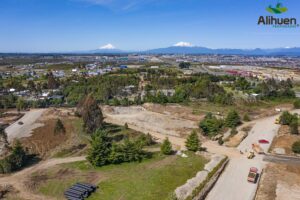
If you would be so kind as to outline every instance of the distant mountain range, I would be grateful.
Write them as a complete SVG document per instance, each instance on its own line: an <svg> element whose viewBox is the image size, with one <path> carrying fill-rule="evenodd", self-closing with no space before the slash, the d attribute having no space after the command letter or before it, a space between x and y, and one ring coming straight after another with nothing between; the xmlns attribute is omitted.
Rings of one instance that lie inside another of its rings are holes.
<svg viewBox="0 0 300 200"><path fill-rule="evenodd" d="M253 49L214 49L203 47L193 46L189 47L181 46L172 46L170 47L154 49L143 51L128 51L117 49L100 49L82 52L81 53L105 54L123 54L130 53L153 54L210 54L233 55L262 55L293 56L300 56L300 48L296 47L292 48L286 48L264 49L259 49L261 48Z"/></svg>
<svg viewBox="0 0 300 200"><path fill-rule="evenodd" d="M153 49L142 51L135 51L121 50L116 48L110 44L105 46L98 49L92 50L80 51L58 52L51 52L57 54L134 54L188 54L192 54L196 55L207 54L231 55L250 55L259 56L257 55L264 56L300 56L300 47L286 48L262 49L258 48L254 49L225 49L227 48L221 49L213 49L204 47L196 46L169 46L171 47ZM21 52L17 54L22 54ZM44 52L40 54L45 54Z"/></svg>

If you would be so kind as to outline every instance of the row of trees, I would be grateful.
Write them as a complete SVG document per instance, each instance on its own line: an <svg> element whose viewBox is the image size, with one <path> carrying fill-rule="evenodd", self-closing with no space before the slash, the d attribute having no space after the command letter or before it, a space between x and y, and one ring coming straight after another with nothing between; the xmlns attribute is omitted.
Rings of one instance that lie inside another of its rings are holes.
<svg viewBox="0 0 300 200"><path fill-rule="evenodd" d="M191 98L196 99L201 99L206 98L208 101L224 105L232 105L234 102L233 94L229 93L226 92L223 87L219 86L218 84L211 81L208 77L204 77L203 79L199 79L199 80L193 83L189 83L182 85L176 86L175 90L175 94L171 96L167 96L160 92L161 91L155 92L146 90L146 95L145 100L146 102L163 103L177 103L189 101Z"/></svg>
<svg viewBox="0 0 300 200"><path fill-rule="evenodd" d="M125 162L131 162L140 161L151 156L151 155L143 150L143 146L151 145L153 142L152 138L150 135L139 137L136 141L132 141L126 138L122 143L117 143L113 142L106 131L98 129L92 136L91 143L91 148L88 153L88 157L87 158L90 163L95 166L102 166L110 164L119 164Z"/></svg>
<svg viewBox="0 0 300 200"><path fill-rule="evenodd" d="M133 88L133 92L138 89L139 78L134 75L115 75L107 74L101 76L85 79L87 78L79 78L75 83L70 80L65 81L64 90L64 94L66 98L67 103L71 105L75 105L85 96L92 93L94 98L98 101L104 103L116 96L121 95L125 86L132 85L136 87Z"/></svg>
<svg viewBox="0 0 300 200"><path fill-rule="evenodd" d="M185 145L187 150L195 152L201 149L201 143L198 136L196 131L194 129L191 134L190 134L186 140ZM169 155L173 153L172 146L172 145L168 138L166 138L161 145L161 153L165 155Z"/></svg>

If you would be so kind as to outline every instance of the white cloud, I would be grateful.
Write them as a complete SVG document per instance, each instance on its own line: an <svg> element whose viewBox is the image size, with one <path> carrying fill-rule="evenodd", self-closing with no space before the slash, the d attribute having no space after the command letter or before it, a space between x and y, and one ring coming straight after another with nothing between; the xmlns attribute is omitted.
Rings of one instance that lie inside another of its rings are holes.
<svg viewBox="0 0 300 200"><path fill-rule="evenodd" d="M192 43L186 42L179 42L175 44L172 46L181 47L192 47L195 45L190 44Z"/></svg>
<svg viewBox="0 0 300 200"><path fill-rule="evenodd" d="M73 1L77 1L86 2L90 4L99 5L116 11L120 11L121 10L126 11L139 8L140 6L155 2L159 1L157 0L71 0Z"/></svg>
<svg viewBox="0 0 300 200"><path fill-rule="evenodd" d="M103 46L99 47L99 49L116 49L116 47L109 43L110 44L107 44Z"/></svg>

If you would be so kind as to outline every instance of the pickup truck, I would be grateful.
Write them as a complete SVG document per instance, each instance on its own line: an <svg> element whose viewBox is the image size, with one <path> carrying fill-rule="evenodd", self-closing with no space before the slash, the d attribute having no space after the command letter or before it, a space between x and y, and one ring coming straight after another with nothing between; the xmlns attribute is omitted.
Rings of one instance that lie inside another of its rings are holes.
<svg viewBox="0 0 300 200"><path fill-rule="evenodd" d="M258 169L255 167L251 167L249 171L248 178L247 177L248 182L255 183L256 183L258 176Z"/></svg>

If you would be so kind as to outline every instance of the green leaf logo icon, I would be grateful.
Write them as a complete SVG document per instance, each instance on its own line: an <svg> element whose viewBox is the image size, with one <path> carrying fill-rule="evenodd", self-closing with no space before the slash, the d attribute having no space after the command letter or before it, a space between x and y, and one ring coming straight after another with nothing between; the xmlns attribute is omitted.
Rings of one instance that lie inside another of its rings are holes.
<svg viewBox="0 0 300 200"><path fill-rule="evenodd" d="M266 8L267 11L273 14L280 14L286 12L288 9L285 7L283 7L282 3L276 3L278 4L274 7L273 8L271 4L270 6Z"/></svg>

